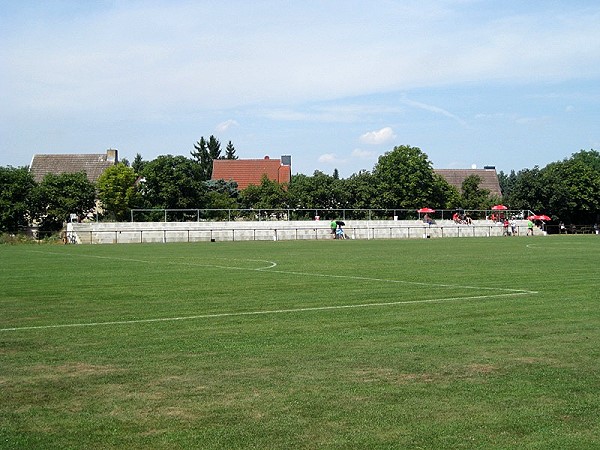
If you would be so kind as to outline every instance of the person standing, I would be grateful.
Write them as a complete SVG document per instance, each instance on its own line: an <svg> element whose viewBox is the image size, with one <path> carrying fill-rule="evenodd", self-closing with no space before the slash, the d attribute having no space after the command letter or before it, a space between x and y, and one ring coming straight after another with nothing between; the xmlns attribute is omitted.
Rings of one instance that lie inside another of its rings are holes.
<svg viewBox="0 0 600 450"><path fill-rule="evenodd" d="M531 235L532 237L533 235L533 231L534 225L532 220L530 219L528 219L527 226L527 236Z"/></svg>
<svg viewBox="0 0 600 450"><path fill-rule="evenodd" d="M331 232L333 239L337 238L336 237L337 221L334 219L333 219L330 224Z"/></svg>
<svg viewBox="0 0 600 450"><path fill-rule="evenodd" d="M517 229L517 225L516 221L513 216L513 218L511 218L510 225L512 233L512 236L516 236L518 231Z"/></svg>
<svg viewBox="0 0 600 450"><path fill-rule="evenodd" d="M509 229L509 223L508 219L505 218L503 222L503 236L510 236Z"/></svg>

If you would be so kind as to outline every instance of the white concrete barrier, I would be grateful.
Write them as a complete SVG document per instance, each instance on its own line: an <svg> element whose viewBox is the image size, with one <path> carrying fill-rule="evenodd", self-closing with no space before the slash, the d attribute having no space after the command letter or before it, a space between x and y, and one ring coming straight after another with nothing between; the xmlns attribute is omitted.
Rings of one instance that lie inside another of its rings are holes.
<svg viewBox="0 0 600 450"><path fill-rule="evenodd" d="M333 239L328 221L226 221L224 222L117 222L77 223L69 224L69 232L73 237L72 242L88 244L121 243L180 242L270 240L310 240ZM394 220L345 220L344 230L346 235L353 239L396 239L462 237L490 237L503 235L503 226L487 220L475 221L470 225L456 224L450 220L441 220L431 225L415 220L404 221ZM525 236L526 221L518 221L519 235Z"/></svg>

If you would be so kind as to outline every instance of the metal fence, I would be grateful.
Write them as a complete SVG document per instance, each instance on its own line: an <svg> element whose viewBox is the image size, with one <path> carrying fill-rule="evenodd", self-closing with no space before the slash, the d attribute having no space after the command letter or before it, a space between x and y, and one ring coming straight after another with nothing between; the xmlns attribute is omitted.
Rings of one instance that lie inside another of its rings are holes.
<svg viewBox="0 0 600 450"><path fill-rule="evenodd" d="M189 222L212 221L258 221L281 220L289 221L300 220L331 220L335 219L348 220L384 220L388 219L403 220L410 220L419 219L425 215L414 209L336 209L326 208L300 209L286 208L288 209L132 209L130 213L130 222ZM485 219L494 215L504 217L522 219L534 213L528 210L505 210L501 211L485 210L464 210L459 211L475 220ZM438 210L434 213L428 213L432 218L442 220L451 219L456 209L452 210Z"/></svg>

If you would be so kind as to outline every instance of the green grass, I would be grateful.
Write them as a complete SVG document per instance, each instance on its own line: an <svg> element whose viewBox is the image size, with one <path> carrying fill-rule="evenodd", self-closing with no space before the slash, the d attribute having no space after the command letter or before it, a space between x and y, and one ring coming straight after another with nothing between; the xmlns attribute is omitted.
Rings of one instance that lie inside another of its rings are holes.
<svg viewBox="0 0 600 450"><path fill-rule="evenodd" d="M351 241L236 242L222 243L80 246L42 245L0 246L0 448L202 448L311 449L315 448L540 449L600 448L600 275L600 238L576 235L517 238Z"/></svg>

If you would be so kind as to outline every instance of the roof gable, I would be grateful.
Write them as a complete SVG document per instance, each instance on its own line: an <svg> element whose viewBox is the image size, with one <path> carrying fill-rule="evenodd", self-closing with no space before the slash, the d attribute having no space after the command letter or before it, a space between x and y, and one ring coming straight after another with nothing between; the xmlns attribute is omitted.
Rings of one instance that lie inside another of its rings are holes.
<svg viewBox="0 0 600 450"><path fill-rule="evenodd" d="M291 166L282 164L280 159L271 159L267 157L263 159L227 160L213 160L213 170L211 179L215 180L222 179L228 181L232 180L238 183L238 189L243 190L252 184L257 186L261 184L262 177L266 175L268 179L280 183L289 183L291 179Z"/></svg>
<svg viewBox="0 0 600 450"><path fill-rule="evenodd" d="M434 172L441 176L451 185L456 187L461 193L462 184L467 177L473 175L479 176L482 180L479 186L480 188L489 190L491 195L502 197L502 193L500 187L496 171L495 169L434 169Z"/></svg>
<svg viewBox="0 0 600 450"><path fill-rule="evenodd" d="M104 171L117 163L117 150L108 150L106 154L38 154L34 155L30 166L30 170L36 182L41 182L46 175L50 173L56 175L67 173L85 172L90 182L95 183Z"/></svg>

